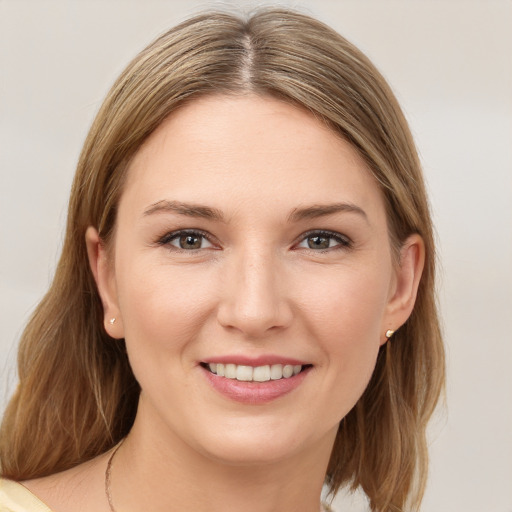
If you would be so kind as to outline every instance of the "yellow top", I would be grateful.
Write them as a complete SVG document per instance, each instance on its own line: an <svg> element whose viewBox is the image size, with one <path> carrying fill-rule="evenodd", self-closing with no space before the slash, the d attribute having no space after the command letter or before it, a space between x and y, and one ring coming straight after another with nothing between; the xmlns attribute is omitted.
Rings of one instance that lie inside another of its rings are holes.
<svg viewBox="0 0 512 512"><path fill-rule="evenodd" d="M0 512L52 512L50 508L48 507L25 487L21 484L12 480L0 478ZM321 505L321 512L331 512L332 510L327 504L323 503Z"/></svg>
<svg viewBox="0 0 512 512"><path fill-rule="evenodd" d="M20 483L10 480L0 478L0 512L53 512L47 506Z"/></svg>

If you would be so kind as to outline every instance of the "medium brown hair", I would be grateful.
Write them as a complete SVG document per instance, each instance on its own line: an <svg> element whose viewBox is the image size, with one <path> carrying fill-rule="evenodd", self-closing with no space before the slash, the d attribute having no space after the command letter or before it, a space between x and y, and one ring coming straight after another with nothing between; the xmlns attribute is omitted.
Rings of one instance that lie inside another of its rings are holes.
<svg viewBox="0 0 512 512"><path fill-rule="evenodd" d="M408 126L395 97L381 75L362 53L329 27L301 13L276 8L262 10L246 19L226 13L208 13L194 17L159 37L130 63L110 91L96 117L82 150L71 194L64 246L52 285L34 313L21 338L18 367L19 385L6 411L0 433L0 457L3 476L19 480L43 476L72 467L106 451L128 433L134 420L140 388L130 369L123 341L110 339L102 325L102 307L87 258L84 232L92 224L107 245L114 235L117 208L128 164L147 138L171 112L195 98L210 94L255 94L274 97L308 110L357 149L378 183L385 201L391 244L396 253L409 234L418 233L425 243L426 261L413 313L392 340L381 347L373 377L359 402L341 422L325 480L333 494L343 485L361 486L369 498L372 511L394 511L418 507L424 490L428 461L425 430L444 384L444 355L434 292L435 256L431 220L420 164Z"/></svg>

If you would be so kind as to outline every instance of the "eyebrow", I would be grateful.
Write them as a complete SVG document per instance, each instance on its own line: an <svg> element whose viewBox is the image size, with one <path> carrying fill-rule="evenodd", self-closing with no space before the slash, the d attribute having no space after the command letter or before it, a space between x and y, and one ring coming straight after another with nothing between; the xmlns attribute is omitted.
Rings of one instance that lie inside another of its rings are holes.
<svg viewBox="0 0 512 512"><path fill-rule="evenodd" d="M144 216L147 216L160 213L174 213L191 217L198 217L222 222L226 222L225 218L222 212L218 209L198 204L167 200L161 200L149 206L144 212ZM366 212L358 206L351 203L332 203L334 204L316 205L300 208L296 208L288 215L288 222L296 222L308 219L313 219L338 213L343 212L355 213L367 220Z"/></svg>
<svg viewBox="0 0 512 512"><path fill-rule="evenodd" d="M144 216L147 216L159 213L176 213L182 215L193 217L197 217L225 222L224 216L220 210L206 206L190 203L186 203L177 201L161 200L149 206L144 212Z"/></svg>
<svg viewBox="0 0 512 512"><path fill-rule="evenodd" d="M366 221L368 220L366 212L358 206L351 203L333 203L335 204L315 205L308 207L294 209L290 214L288 218L289 222L295 222L307 219L312 219L343 212L355 213L363 217Z"/></svg>

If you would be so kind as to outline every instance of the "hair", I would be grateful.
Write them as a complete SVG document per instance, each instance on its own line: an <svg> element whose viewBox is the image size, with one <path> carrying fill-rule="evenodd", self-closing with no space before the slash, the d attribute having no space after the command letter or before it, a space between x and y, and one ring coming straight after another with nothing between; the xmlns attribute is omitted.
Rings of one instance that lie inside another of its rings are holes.
<svg viewBox="0 0 512 512"><path fill-rule="evenodd" d="M81 153L71 193L65 240L52 286L38 306L21 337L18 360L19 385L6 410L0 433L1 475L18 480L48 475L74 466L107 451L129 432L134 420L140 389L130 368L123 340L114 340L104 331L102 306L88 261L84 234L88 226L94 226L107 246L113 239L117 208L129 163L146 139L173 111L198 97L215 94L241 95L250 93L279 99L309 111L357 149L378 184L385 201L390 241L396 255L407 237L417 232L425 242L426 260L413 312L391 341L381 347L372 379L361 398L340 424L325 480L333 496L342 486L361 487L368 497L372 511L401 511L405 507L418 508L424 491L428 464L426 428L444 385L444 354L435 298L435 254L432 225L420 163L407 122L388 84L365 55L329 27L311 17L283 8L266 8L246 18L223 12L204 13L189 19L156 39L128 65L108 94L93 123Z"/></svg>

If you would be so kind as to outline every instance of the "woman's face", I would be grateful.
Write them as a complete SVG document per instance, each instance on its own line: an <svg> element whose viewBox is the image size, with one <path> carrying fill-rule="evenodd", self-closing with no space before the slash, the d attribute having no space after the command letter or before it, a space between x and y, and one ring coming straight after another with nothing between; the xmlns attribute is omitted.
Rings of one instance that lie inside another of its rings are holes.
<svg viewBox="0 0 512 512"><path fill-rule="evenodd" d="M125 338L130 362L142 389L137 422L152 435L170 438L207 457L238 464L275 461L308 450L332 445L339 422L354 405L368 384L385 331L403 322L403 283L392 261L383 197L357 152L307 112L277 100L249 95L238 97L216 96L198 99L171 115L152 135L132 160L118 212L113 264L101 253L99 285L105 306L106 328L112 336ZM117 321L112 325L107 322L113 315Z"/></svg>

